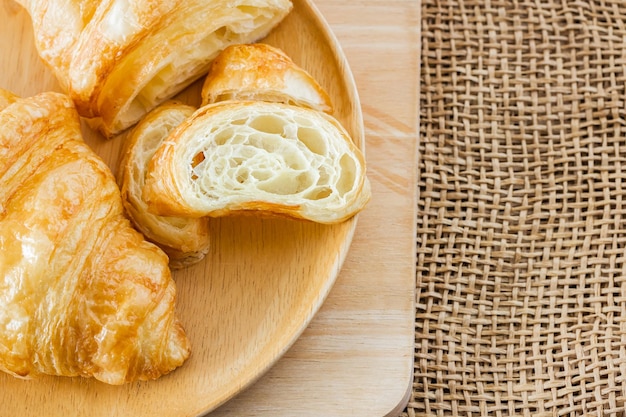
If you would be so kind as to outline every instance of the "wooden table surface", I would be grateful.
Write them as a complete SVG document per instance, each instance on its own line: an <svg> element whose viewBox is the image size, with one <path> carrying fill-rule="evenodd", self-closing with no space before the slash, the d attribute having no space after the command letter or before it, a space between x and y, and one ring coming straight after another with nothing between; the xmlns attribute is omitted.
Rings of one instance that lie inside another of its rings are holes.
<svg viewBox="0 0 626 417"><path fill-rule="evenodd" d="M257 417L304 416L338 416L380 417L397 415L404 409L412 390L415 331L415 295L417 175L420 23L420 0L355 0L347 2L336 0L314 0L330 25L346 55L357 85L362 107L365 128L368 175L372 184L373 198L360 216L353 242L342 270L330 294L310 325L287 353L255 384L211 413L211 417L240 416ZM43 84L38 80L25 80L23 85L10 86L24 94Z"/></svg>
<svg viewBox="0 0 626 417"><path fill-rule="evenodd" d="M348 2L333 0L315 0L316 4L332 28L347 57L359 91L364 119L367 147L368 173L373 185L373 199L361 217L351 249L343 269L329 297L316 317L297 342L277 364L253 386L212 413L210 417L241 416L344 416L377 417L398 415L404 408L412 389L414 346L414 332L416 181L418 126L420 23L420 2L416 0L355 0Z"/></svg>

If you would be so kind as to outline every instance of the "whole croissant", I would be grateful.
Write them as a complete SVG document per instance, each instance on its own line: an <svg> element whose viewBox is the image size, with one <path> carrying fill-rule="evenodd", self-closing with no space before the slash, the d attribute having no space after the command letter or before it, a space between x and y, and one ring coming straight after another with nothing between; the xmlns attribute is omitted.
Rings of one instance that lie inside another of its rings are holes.
<svg viewBox="0 0 626 417"><path fill-rule="evenodd" d="M16 0L30 13L37 47L42 58L54 72L61 85L73 99L81 116L92 119L92 123L106 136L111 136L131 126L150 110L174 95L206 73L212 59L227 45L255 41L265 36L288 14L292 7L291 0L169 0L163 1L141 0Z"/></svg>
<svg viewBox="0 0 626 417"><path fill-rule="evenodd" d="M32 377L40 374L91 377L110 384L157 378L183 364L190 352L189 342L175 312L176 289L169 270L167 256L132 228L124 214L119 190L108 167L82 140L78 116L69 97L56 93L44 93L28 98L19 98L2 91L0 118L0 270L0 369L18 377Z"/></svg>
<svg viewBox="0 0 626 417"><path fill-rule="evenodd" d="M365 206L370 197L369 183L365 174L365 159L339 122L327 114L314 110L282 103L231 100L203 106L176 128L157 150L149 164L143 194L148 209L158 214L194 217L210 216L215 217L238 212L268 213L323 223L337 223L352 217Z"/></svg>

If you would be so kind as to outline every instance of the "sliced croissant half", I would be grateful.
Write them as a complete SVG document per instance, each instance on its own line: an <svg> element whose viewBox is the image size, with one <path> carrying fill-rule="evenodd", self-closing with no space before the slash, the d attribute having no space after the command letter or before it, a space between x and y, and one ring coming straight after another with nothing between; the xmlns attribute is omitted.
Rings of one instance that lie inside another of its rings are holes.
<svg viewBox="0 0 626 417"><path fill-rule="evenodd" d="M169 269L167 256L134 229L124 214L119 190L109 167L82 141L79 118L68 96L56 93L44 93L28 98L16 98L0 112L0 267L0 370L18 377L27 378L42 375L93 377L108 384L155 379L182 365L190 353L189 342L175 312L176 288Z"/></svg>
<svg viewBox="0 0 626 417"><path fill-rule="evenodd" d="M127 212L135 225L148 239L161 247L168 255L170 259L170 266L176 269L188 266L203 259L209 248L209 234L207 220L203 218L194 218L163 216L154 215L148 211L142 195L148 163L162 142L173 129L193 114L196 108L177 102L167 102L148 113L133 129L127 140L127 147L121 165L121 170L119 179L123 201Z"/></svg>
<svg viewBox="0 0 626 417"><path fill-rule="evenodd" d="M202 92L202 105L228 100L255 100L286 103L314 109L331 114L333 110L330 98L326 92L308 72L293 62L291 58L280 49L263 43L239 44L230 46L220 53L213 63L203 85Z"/></svg>
<svg viewBox="0 0 626 417"><path fill-rule="evenodd" d="M365 162L362 154L341 125L333 118L321 112L292 105L259 101L227 101L201 107L193 116L182 123L157 150L149 165L143 196L151 211L164 215L178 215L194 217L227 215L231 213L253 211L310 220L321 223L336 223L351 217L362 209L370 197L369 183L365 175Z"/></svg>
<svg viewBox="0 0 626 417"><path fill-rule="evenodd" d="M111 136L131 126L156 105L171 97L208 71L211 60L225 47L231 44L253 42L265 36L288 14L292 7L291 0L170 0L164 1L142 0L16 0L29 12L33 25L36 45L42 58L55 73L60 83L72 97L81 116L91 119L104 135Z"/></svg>

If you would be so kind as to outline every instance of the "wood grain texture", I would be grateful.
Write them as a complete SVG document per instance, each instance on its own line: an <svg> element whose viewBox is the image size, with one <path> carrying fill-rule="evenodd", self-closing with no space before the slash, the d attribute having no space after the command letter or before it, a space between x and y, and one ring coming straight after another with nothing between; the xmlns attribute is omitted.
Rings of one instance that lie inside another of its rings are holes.
<svg viewBox="0 0 626 417"><path fill-rule="evenodd" d="M222 219L211 225L216 239L207 261L177 275L180 313L195 346L191 359L183 368L157 382L111 387L89 381L48 378L42 381L16 381L0 375L2 411L15 415L130 415L179 416L204 414L243 388L249 387L209 415L214 416L348 416L381 416L398 414L408 399L413 369L414 326L416 169L419 36L419 2L410 0L340 2L331 0L315 1L335 34L327 32L315 11L299 6L301 13L269 37L269 42L284 48L296 62L312 72L336 102L337 116L356 137L364 121L369 175L373 188L373 199L360 217L355 231L353 223L332 227L278 220ZM33 36L25 14L9 0L1 0L0 17L7 24L0 27L0 86L26 96L45 90L58 90L58 85L30 45ZM106 143L85 128L86 140L117 171L120 140ZM355 79L365 118L361 120L350 72L341 60L328 59L342 54L339 44L346 53ZM330 287L347 251L347 256L332 290L312 322L291 348L285 352L302 329L300 324L310 321ZM180 97L197 105L197 84ZM351 247L346 246L354 230ZM253 386L247 386L265 373ZM260 359L251 365L250 358Z"/></svg>

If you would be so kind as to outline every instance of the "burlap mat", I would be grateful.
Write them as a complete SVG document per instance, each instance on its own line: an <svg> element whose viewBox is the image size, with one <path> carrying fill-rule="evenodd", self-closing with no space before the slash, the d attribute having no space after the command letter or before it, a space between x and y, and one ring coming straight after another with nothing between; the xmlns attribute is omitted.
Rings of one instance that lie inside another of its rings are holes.
<svg viewBox="0 0 626 417"><path fill-rule="evenodd" d="M422 35L417 287L415 374L413 394L405 416L439 415L444 416L508 415L538 416L623 415L626 386L626 1L444 1L422 0Z"/></svg>

